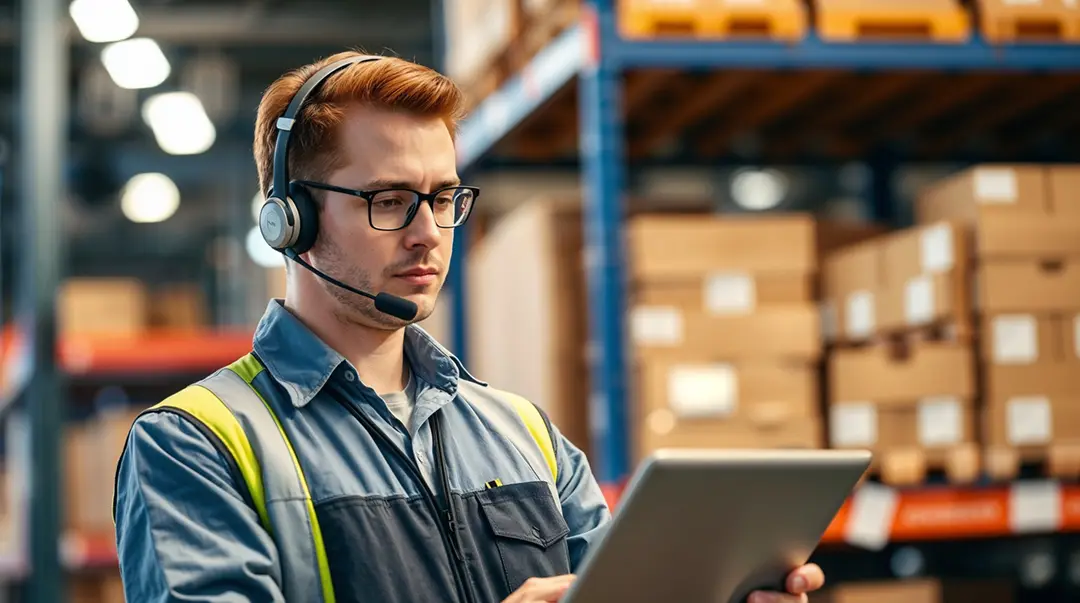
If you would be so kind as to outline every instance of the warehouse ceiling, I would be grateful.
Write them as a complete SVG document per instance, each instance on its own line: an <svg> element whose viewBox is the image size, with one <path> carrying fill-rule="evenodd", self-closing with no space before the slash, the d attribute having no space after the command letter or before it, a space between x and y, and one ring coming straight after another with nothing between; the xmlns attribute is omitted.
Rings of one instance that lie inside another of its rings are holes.
<svg viewBox="0 0 1080 603"><path fill-rule="evenodd" d="M284 71L348 48L395 55L432 66L433 57L431 0L130 0L140 19L135 37L150 37L158 43L171 66L165 82L151 89L126 90L116 86L102 65L102 45L87 42L69 19L70 63L70 146L65 178L69 188L66 219L69 230L69 274L126 274L146 277L170 271L193 271L206 262L209 241L224 235L235 239L252 225L250 207L257 187L250 149L255 112L262 90ZM217 132L211 149L195 155L169 155L161 150L140 114L143 101L152 94L175 90L196 92ZM11 151L6 157L18 157L18 125L23 117L19 97L19 0L0 0L0 136ZM164 172L181 191L181 205L172 217L161 223L137 224L125 219L119 207L119 191L129 177L140 172ZM4 254L11 269L11 232L16 225L10 210L18 193L16 165L9 161L4 164ZM61 0L66 17L69 0Z"/></svg>

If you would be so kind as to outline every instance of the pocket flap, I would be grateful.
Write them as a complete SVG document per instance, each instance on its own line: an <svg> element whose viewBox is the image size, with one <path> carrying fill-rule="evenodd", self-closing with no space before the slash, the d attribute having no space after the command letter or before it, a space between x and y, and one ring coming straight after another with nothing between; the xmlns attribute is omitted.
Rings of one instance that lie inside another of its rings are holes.
<svg viewBox="0 0 1080 603"><path fill-rule="evenodd" d="M484 492L479 496L479 502L488 523L496 536L527 542L546 548L568 536L569 528L556 505L546 484L542 482L535 483L506 485Z"/></svg>

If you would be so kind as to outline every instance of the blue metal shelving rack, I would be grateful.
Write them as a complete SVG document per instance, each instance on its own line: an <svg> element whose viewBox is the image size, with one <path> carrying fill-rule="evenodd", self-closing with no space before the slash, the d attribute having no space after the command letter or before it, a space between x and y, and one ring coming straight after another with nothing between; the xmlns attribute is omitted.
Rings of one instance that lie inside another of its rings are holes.
<svg viewBox="0 0 1080 603"><path fill-rule="evenodd" d="M531 61L528 67L482 103L463 124L458 138L460 171L467 173L482 168L483 159L494 146L561 89L575 80L579 90L579 146L586 207L584 214L590 323L592 463L601 484L618 484L631 471L624 324L623 199L626 177L621 75L633 69L675 67L691 70L717 70L727 68L838 68L856 71L919 69L952 72L986 69L1022 72L1080 71L1080 47L1048 44L996 47L976 37L964 44L874 43L840 44L823 41L812 34L797 44L694 41L629 41L617 34L614 0L583 0L583 20L557 37ZM464 288L463 244L457 248L455 293ZM465 333L464 303L458 303L454 311L453 332ZM875 201L875 216L887 215L890 209Z"/></svg>

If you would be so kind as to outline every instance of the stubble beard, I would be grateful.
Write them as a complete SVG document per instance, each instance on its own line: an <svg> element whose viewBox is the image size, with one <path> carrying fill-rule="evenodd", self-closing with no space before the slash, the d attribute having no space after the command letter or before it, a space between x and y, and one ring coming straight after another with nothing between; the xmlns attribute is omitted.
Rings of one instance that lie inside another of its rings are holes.
<svg viewBox="0 0 1080 603"><path fill-rule="evenodd" d="M405 321L382 312L375 308L373 300L346 290L319 278L323 287L338 303L335 313L337 320L347 326L358 326L383 330L397 330L412 322L419 322L427 318L431 313L430 309L420 307L419 312L413 321ZM374 294L379 294L374 289L371 274L347 259L339 246L329 241L318 241L324 267L322 270L336 279L355 288Z"/></svg>

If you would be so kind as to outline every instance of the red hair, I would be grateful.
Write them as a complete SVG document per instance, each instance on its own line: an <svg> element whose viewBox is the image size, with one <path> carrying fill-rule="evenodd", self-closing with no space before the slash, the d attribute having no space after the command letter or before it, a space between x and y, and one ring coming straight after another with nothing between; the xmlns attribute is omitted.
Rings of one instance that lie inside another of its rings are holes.
<svg viewBox="0 0 1080 603"><path fill-rule="evenodd" d="M320 180L340 167L343 158L336 143L337 128L343 122L345 106L362 104L388 110L405 112L421 116L443 118L452 136L464 112L463 93L452 80L432 69L396 57L386 57L377 61L352 65L330 77L310 96L300 112L290 140L288 171L291 179ZM285 111L290 101L305 81L323 67L338 60L363 54L356 51L345 51L287 73L271 84L265 92L259 105L255 124L254 153L261 191L265 194L272 184L272 163L277 132L275 128L276 121Z"/></svg>

